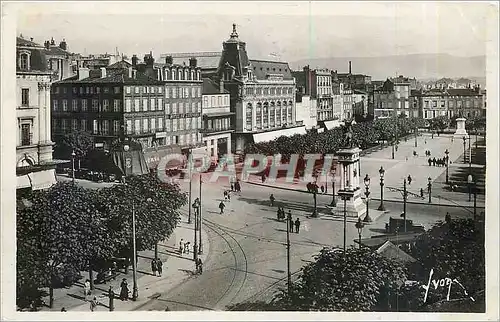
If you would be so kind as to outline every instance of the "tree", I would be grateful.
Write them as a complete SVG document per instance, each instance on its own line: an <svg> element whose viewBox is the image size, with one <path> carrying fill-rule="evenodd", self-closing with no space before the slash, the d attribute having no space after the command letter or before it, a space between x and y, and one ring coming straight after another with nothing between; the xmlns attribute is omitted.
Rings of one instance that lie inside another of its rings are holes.
<svg viewBox="0 0 500 322"><path fill-rule="evenodd" d="M20 289L32 290L39 287L48 287L50 296L50 306L53 301L53 288L59 286L57 282L61 279L63 284L72 282L68 277L77 276L80 271L86 267L86 261L93 256L100 255L105 256L113 253L113 244L106 238L107 234L101 223L102 214L96 203L96 192L82 188L69 182L59 182L48 190L34 191L25 197L32 203L32 207L17 207L17 267L18 271L17 280Z"/></svg>
<svg viewBox="0 0 500 322"><path fill-rule="evenodd" d="M71 153L74 151L79 162L87 156L88 152L94 148L94 140L90 133L83 131L73 131L65 134L62 138L61 144L57 147L58 152L62 157L67 158L71 158Z"/></svg>
<svg viewBox="0 0 500 322"><path fill-rule="evenodd" d="M439 116L429 120L429 126L431 130L442 131L449 127L450 123L450 119L446 116L440 115L442 116Z"/></svg>
<svg viewBox="0 0 500 322"><path fill-rule="evenodd" d="M433 279L438 279L447 277L452 279L456 278L465 288L470 295L481 291L485 289L485 260L484 237L484 225L478 223L471 219L453 219L449 223L439 222L424 234L419 237L415 245L411 250L411 254L421 265L414 268L410 272L414 279L420 281L428 281L430 270L433 269L434 273ZM452 289L463 297L463 291L457 284Z"/></svg>
<svg viewBox="0 0 500 322"><path fill-rule="evenodd" d="M308 264L302 268L302 273L298 280L292 285L290 295L286 290L282 290L275 296L273 301L263 306L264 308L270 306L276 310L323 311L362 311L385 310L390 309L390 302L388 297L396 293L399 287L406 279L406 274L403 266L378 254L369 249L348 248L345 255L342 250L330 248L324 248L316 257L314 262ZM242 304L232 308L246 307Z"/></svg>

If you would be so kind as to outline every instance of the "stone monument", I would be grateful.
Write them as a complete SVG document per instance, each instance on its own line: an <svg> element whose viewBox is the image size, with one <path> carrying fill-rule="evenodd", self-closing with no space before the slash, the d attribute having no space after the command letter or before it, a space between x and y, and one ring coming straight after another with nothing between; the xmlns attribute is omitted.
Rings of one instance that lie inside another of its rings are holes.
<svg viewBox="0 0 500 322"><path fill-rule="evenodd" d="M468 136L467 132L465 128L465 125L466 119L461 117L456 119L457 128L455 134L454 132L454 137L459 138L465 137L468 138Z"/></svg>
<svg viewBox="0 0 500 322"><path fill-rule="evenodd" d="M362 216L366 211L361 198L362 192L360 186L360 179L361 175L360 170L360 155L361 149L355 146L354 146L351 122L346 122L344 133L344 147L337 152L338 158L338 162L340 166L340 187L338 194L342 201L337 203L337 207L334 211L339 215L343 215L346 212L347 217L353 217L358 218ZM344 198L346 200L344 206Z"/></svg>

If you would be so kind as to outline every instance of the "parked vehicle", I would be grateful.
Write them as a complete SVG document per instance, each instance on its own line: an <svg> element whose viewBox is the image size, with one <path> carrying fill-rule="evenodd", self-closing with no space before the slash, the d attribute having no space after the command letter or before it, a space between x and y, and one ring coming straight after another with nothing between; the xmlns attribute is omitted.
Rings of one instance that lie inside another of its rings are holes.
<svg viewBox="0 0 500 322"><path fill-rule="evenodd" d="M405 220L402 218L394 218L390 217L389 219L389 223L386 223L385 228L387 233L394 234L398 232L400 232L398 233L404 232L405 224ZM414 225L412 220L407 219L406 222L406 231L409 232L424 232L425 228L421 225Z"/></svg>

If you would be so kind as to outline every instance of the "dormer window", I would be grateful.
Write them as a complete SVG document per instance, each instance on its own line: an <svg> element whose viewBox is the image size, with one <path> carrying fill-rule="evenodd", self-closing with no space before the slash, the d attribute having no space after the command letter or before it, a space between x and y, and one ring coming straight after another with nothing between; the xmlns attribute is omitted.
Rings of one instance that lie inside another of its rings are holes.
<svg viewBox="0 0 500 322"><path fill-rule="evenodd" d="M19 68L22 70L29 70L30 68L30 52L28 51L21 51L19 57Z"/></svg>

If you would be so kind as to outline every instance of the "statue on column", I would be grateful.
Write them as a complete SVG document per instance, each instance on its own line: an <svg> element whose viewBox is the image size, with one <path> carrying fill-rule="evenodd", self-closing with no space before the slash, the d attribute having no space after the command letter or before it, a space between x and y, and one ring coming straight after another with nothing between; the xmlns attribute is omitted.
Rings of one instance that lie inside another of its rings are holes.
<svg viewBox="0 0 500 322"><path fill-rule="evenodd" d="M344 146L347 148L352 148L353 146L353 138L352 121L345 121L344 132Z"/></svg>

